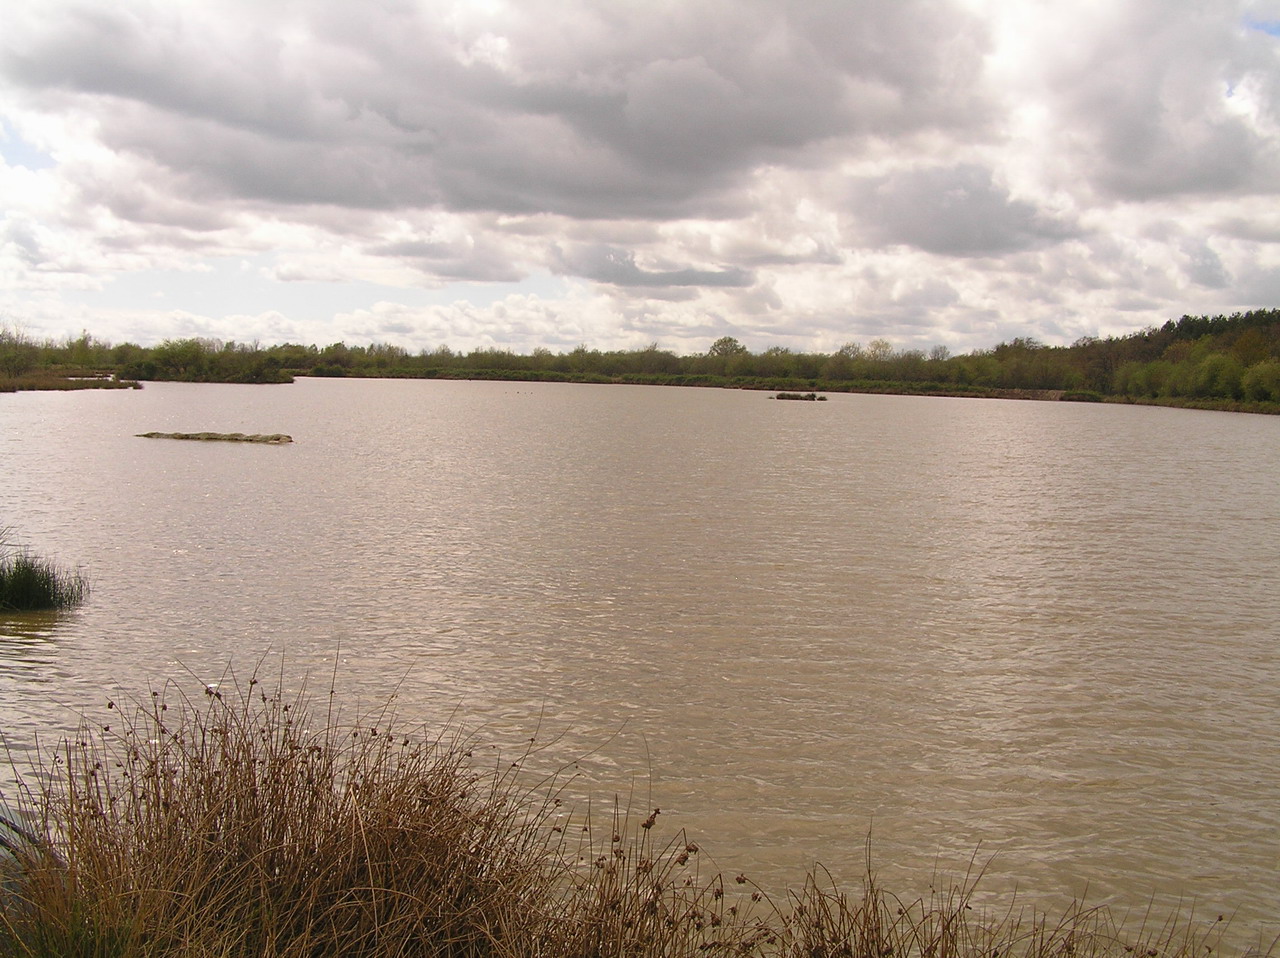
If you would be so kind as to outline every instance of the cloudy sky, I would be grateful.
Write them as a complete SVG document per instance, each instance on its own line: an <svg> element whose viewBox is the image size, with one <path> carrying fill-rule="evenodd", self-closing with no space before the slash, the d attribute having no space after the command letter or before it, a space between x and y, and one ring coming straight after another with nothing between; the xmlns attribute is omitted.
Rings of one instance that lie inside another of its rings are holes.
<svg viewBox="0 0 1280 958"><path fill-rule="evenodd" d="M202 336L253 342L393 343L407 347L630 348L651 344L689 354L728 334L758 351L774 344L812 352L882 337L901 348L978 349L1019 335L1064 344L1086 335L1124 334L1172 317L1280 305L1280 0L152 0L6 0L0 24L0 324L42 339L88 332L114 342Z"/></svg>

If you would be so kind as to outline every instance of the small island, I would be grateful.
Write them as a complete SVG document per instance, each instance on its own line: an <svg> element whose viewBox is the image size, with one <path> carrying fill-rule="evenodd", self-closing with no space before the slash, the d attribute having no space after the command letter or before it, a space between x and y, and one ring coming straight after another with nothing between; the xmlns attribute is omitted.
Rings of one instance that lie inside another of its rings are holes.
<svg viewBox="0 0 1280 958"><path fill-rule="evenodd" d="M803 393L793 392L779 392L773 398L780 400L811 401L827 401L827 396L821 396L814 392Z"/></svg>
<svg viewBox="0 0 1280 958"><path fill-rule="evenodd" d="M139 438L154 438L199 441L216 441L239 442L266 444L285 444L293 442L292 437L283 433L270 434L219 433L211 432L185 433L176 432L172 433L153 432L137 434Z"/></svg>

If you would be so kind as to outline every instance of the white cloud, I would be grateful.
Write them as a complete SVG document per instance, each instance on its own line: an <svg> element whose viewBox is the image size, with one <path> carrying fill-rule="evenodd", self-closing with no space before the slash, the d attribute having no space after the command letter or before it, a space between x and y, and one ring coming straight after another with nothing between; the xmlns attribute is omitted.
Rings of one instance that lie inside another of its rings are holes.
<svg viewBox="0 0 1280 958"><path fill-rule="evenodd" d="M1268 3L1119 0L1064 5L1043 0L875 0L855 5L813 0L699 0L642 5L579 1L266 4L221 0L175 3L14 0L0 42L0 273L4 319L53 336L72 330L151 342L200 328L222 338L324 342L394 336L402 345L629 346L650 342L701 351L706 337L737 335L750 345L821 349L881 335L901 345L975 348L1015 334L1062 342L1087 332L1120 333L1179 314L1273 305L1280 224L1268 211L1280 182L1280 39L1255 25L1277 19ZM241 259L254 268L229 281Z"/></svg>

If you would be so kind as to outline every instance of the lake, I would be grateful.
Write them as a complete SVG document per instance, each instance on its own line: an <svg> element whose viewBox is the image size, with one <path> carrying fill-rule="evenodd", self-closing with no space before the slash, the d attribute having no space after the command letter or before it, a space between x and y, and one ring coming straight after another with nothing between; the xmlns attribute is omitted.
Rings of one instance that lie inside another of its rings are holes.
<svg viewBox="0 0 1280 958"><path fill-rule="evenodd" d="M982 888L1054 909L1078 895L1124 908L1194 901L1198 913L1236 912L1237 931L1274 938L1280 925L1280 418L1131 406L846 395L822 403L780 402L754 391L559 384L304 380L285 387L147 383L145 390L0 395L0 520L14 540L86 572L94 589L87 605L70 615L0 617L0 730L18 755L100 713L107 700L176 678L189 686L257 668L323 689L335 667L343 700L376 705L393 696L403 722L474 727L480 740L509 749L537 736L541 763L576 763L573 795L663 809L661 825L688 830L727 873L743 871L770 890L797 883L816 860L856 889L869 834L880 879L899 894L924 894L935 872L962 872L972 857L988 867ZM288 447L137 439L150 431L289 432Z"/></svg>

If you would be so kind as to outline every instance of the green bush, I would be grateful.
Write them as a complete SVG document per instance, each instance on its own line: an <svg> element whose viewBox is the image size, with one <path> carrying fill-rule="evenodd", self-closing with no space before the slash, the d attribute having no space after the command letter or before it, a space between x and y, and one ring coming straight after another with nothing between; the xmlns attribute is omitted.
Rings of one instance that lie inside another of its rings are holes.
<svg viewBox="0 0 1280 958"><path fill-rule="evenodd" d="M325 377L332 378L345 377L348 371L343 367L339 365L331 363L322 363L314 366L308 375L315 377Z"/></svg>
<svg viewBox="0 0 1280 958"><path fill-rule="evenodd" d="M1204 359L1195 369L1192 394L1199 397L1229 398L1238 399L1243 397L1242 384L1244 369L1234 357L1223 353L1213 353Z"/></svg>
<svg viewBox="0 0 1280 958"><path fill-rule="evenodd" d="M1280 361L1270 361L1256 364L1246 371L1242 380L1242 388L1246 399L1265 402L1280 402Z"/></svg>

